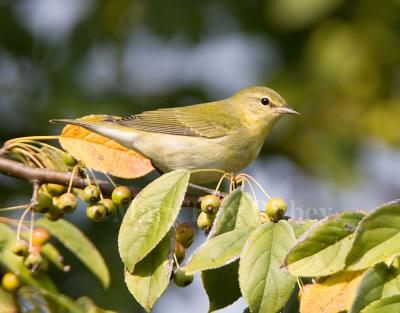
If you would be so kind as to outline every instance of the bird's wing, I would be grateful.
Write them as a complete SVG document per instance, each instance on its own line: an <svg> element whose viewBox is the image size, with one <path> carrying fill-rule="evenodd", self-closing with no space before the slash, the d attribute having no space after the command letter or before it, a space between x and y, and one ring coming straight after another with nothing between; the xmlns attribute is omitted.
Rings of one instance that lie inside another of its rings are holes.
<svg viewBox="0 0 400 313"><path fill-rule="evenodd" d="M234 127L226 122L227 117L222 108L207 105L197 105L179 108L161 109L152 111L148 111L125 118L109 120L115 123L143 131L169 134L187 136L211 138L216 138L224 136Z"/></svg>

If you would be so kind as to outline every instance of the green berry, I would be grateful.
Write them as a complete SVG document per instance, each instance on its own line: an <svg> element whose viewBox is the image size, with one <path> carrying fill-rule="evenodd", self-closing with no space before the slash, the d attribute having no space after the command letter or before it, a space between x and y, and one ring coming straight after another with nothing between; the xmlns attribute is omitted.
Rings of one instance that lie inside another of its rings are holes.
<svg viewBox="0 0 400 313"><path fill-rule="evenodd" d="M73 156L67 153L64 153L63 158L63 160L64 164L71 167L76 165L77 164L77 160L72 157Z"/></svg>
<svg viewBox="0 0 400 313"><path fill-rule="evenodd" d="M270 222L271 220L271 218L264 212L259 212L259 218L262 224L263 223Z"/></svg>
<svg viewBox="0 0 400 313"><path fill-rule="evenodd" d="M20 281L18 277L15 274L8 272L3 276L2 281L2 286L5 290L9 292L13 292L17 290L20 286Z"/></svg>
<svg viewBox="0 0 400 313"><path fill-rule="evenodd" d="M20 256L25 256L28 252L29 245L28 244L25 240L20 239L16 241L11 249L14 254Z"/></svg>
<svg viewBox="0 0 400 313"><path fill-rule="evenodd" d="M24 262L25 267L33 272L37 271L39 268L43 260L39 252L32 252L30 253L29 253Z"/></svg>
<svg viewBox="0 0 400 313"><path fill-rule="evenodd" d="M188 275L181 269L177 269L174 273L174 282L177 286L181 287L185 287L189 285L193 282L193 275Z"/></svg>
<svg viewBox="0 0 400 313"><path fill-rule="evenodd" d="M285 201L281 198L270 198L265 207L265 211L270 218L274 221L276 221L283 218L287 210L287 206Z"/></svg>
<svg viewBox="0 0 400 313"><path fill-rule="evenodd" d="M107 209L106 208L103 204L99 203L94 204L88 205L86 212L87 217L92 220L97 222L102 221L105 219L107 213Z"/></svg>
<svg viewBox="0 0 400 313"><path fill-rule="evenodd" d="M52 197L47 191L43 189L44 190L40 190L38 194L37 201L38 202L35 208L35 211L39 213L45 213L49 211L52 204Z"/></svg>
<svg viewBox="0 0 400 313"><path fill-rule="evenodd" d="M59 201L58 203L59 198L55 197L52 198L53 202L52 205L50 208L49 212L46 213L45 216L48 220L55 221L56 221L64 216L64 212L59 208Z"/></svg>
<svg viewBox="0 0 400 313"><path fill-rule="evenodd" d="M95 185L90 185L86 187L85 187L82 194L83 200L88 203L92 204L98 202L100 198L100 192L99 188Z"/></svg>
<svg viewBox="0 0 400 313"><path fill-rule="evenodd" d="M129 205L132 199L132 195L128 188L124 186L121 186L117 187L113 190L111 198L112 200L116 205L125 207Z"/></svg>
<svg viewBox="0 0 400 313"><path fill-rule="evenodd" d="M184 247L188 248L193 241L193 239L195 234L195 230L193 226L191 224L187 223L182 223L177 226L175 232L176 240L180 242Z"/></svg>
<svg viewBox="0 0 400 313"><path fill-rule="evenodd" d="M50 213L52 212L48 212L45 214L45 218L51 221L56 221L63 217L63 215L57 215Z"/></svg>
<svg viewBox="0 0 400 313"><path fill-rule="evenodd" d="M116 207L114 202L110 199L105 198L100 201L100 203L104 205L107 211L106 215L109 216L110 216L114 215L116 211Z"/></svg>
<svg viewBox="0 0 400 313"><path fill-rule="evenodd" d="M198 217L197 222L198 227L202 230L205 231L209 230L212 226L215 218L215 215L209 214L202 212L201 212Z"/></svg>
<svg viewBox="0 0 400 313"><path fill-rule="evenodd" d="M57 201L57 206L62 212L67 213L71 213L76 210L76 209L78 205L78 201L75 195L71 193L65 193L59 197Z"/></svg>
<svg viewBox="0 0 400 313"><path fill-rule="evenodd" d="M194 239L193 241L193 237L192 239L185 242L182 242L182 244L185 248L186 249L190 247L193 243Z"/></svg>
<svg viewBox="0 0 400 313"><path fill-rule="evenodd" d="M182 263L185 257L185 248L182 244L181 242L177 241L175 243L174 252L178 262L180 264Z"/></svg>
<svg viewBox="0 0 400 313"><path fill-rule="evenodd" d="M49 262L44 258L42 258L41 262L40 262L36 268L35 267L34 273L43 273L47 271L49 267Z"/></svg>
<svg viewBox="0 0 400 313"><path fill-rule="evenodd" d="M35 229L34 228L32 235L32 243L33 245L42 246L46 244L50 239L50 235L48 231L44 228L40 227Z"/></svg>
<svg viewBox="0 0 400 313"><path fill-rule="evenodd" d="M55 184L51 183L47 183L49 184L46 184L46 189L49 194L53 197L57 197L61 195L67 191L67 187L63 185Z"/></svg>
<svg viewBox="0 0 400 313"><path fill-rule="evenodd" d="M201 208L204 213L211 214L216 214L221 204L221 200L215 195L207 195L203 197L201 201Z"/></svg>

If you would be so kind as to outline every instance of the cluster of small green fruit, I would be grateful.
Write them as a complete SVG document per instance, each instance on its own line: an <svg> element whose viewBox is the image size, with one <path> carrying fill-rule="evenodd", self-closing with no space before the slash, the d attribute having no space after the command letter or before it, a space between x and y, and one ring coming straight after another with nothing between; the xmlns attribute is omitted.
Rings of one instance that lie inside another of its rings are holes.
<svg viewBox="0 0 400 313"><path fill-rule="evenodd" d="M117 207L127 207L132 200L132 195L128 188L123 186L117 187L114 189L111 195L111 199L103 198L100 190L97 185L90 185L85 187L80 195L83 201L87 203L86 213L87 217L96 222L103 221L109 217L114 215ZM61 218L66 214L74 212L78 205L78 200L75 194L69 191L66 186L51 183L40 186L35 211L44 214L46 218L52 221L56 221ZM66 153L64 155L64 163L71 167L77 165L77 161L70 155Z"/></svg>
<svg viewBox="0 0 400 313"><path fill-rule="evenodd" d="M112 191L111 199L102 197L101 191L97 185L89 185L83 189L80 195L83 201L87 203L87 207L86 211L87 217L94 221L102 221L115 214L117 207L124 207L128 206L132 199L132 195L128 188L124 186L117 187ZM77 196L66 188L64 185L49 183L41 186L37 198L37 204L35 208L35 212L43 213L48 220L55 221L61 218L66 214L74 212L78 205ZM69 154L65 154L64 159L64 163L71 167L78 163Z"/></svg>
<svg viewBox="0 0 400 313"><path fill-rule="evenodd" d="M185 253L186 249L192 245L194 239L195 231L194 227L188 223L182 223L177 226L175 230L175 247L174 251L175 255L175 261L177 268L174 272L173 275L174 282L177 286L181 287L185 287L189 285L193 282L193 275L187 275L183 270L179 268L179 264L181 264L185 258Z"/></svg>
<svg viewBox="0 0 400 313"><path fill-rule="evenodd" d="M182 223L177 226L175 230L176 234L175 246L175 250L174 250L177 268L173 274L174 283L180 287L185 287L189 285L193 282L193 275L186 274L185 271L178 267L180 263L182 263L185 257L185 251L192 244L195 233L194 227L188 223ZM201 211L197 220L197 225L202 231L207 232L211 229L217 212L221 204L221 200L215 195L207 195L202 198L201 203Z"/></svg>
<svg viewBox="0 0 400 313"><path fill-rule="evenodd" d="M14 254L23 258L23 263L25 267L33 273L41 273L47 271L48 267L48 261L41 256L41 252L42 248L50 239L50 234L46 229L42 228L35 228L32 233L32 237L31 248L27 241L22 239L17 239L13 246L11 250ZM6 273L2 280L2 284L5 290L12 292L16 290L20 285L18 277L12 273Z"/></svg>
<svg viewBox="0 0 400 313"><path fill-rule="evenodd" d="M215 219L215 217L221 205L221 201L220 198L215 195L207 195L201 198L201 211L198 217L197 222L198 227L205 232L208 232L211 228Z"/></svg>
<svg viewBox="0 0 400 313"><path fill-rule="evenodd" d="M117 207L126 207L132 201L132 195L128 188L124 186L116 187L113 191L110 199L101 197L100 189L95 185L89 185L82 190L81 196L82 200L88 204L86 211L87 217L94 221L103 221L107 218L115 214ZM61 218L66 214L74 212L78 205L77 196L71 192L67 192L66 186L50 183L41 186L39 191L37 200L38 202L35 208L35 212L43 213L48 220L55 221Z"/></svg>

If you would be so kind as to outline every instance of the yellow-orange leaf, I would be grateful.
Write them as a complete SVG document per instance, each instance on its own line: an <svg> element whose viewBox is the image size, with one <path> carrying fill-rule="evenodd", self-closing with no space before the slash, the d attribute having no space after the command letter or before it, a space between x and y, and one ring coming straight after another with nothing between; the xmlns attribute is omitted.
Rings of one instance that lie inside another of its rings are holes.
<svg viewBox="0 0 400 313"><path fill-rule="evenodd" d="M357 272L343 272L329 277L321 282L311 285L307 285L303 289L303 294L300 300L300 313L335 313L349 311L355 296L357 288L363 276L364 271L359 271Z"/></svg>
<svg viewBox="0 0 400 313"><path fill-rule="evenodd" d="M62 131L59 141L62 147L76 159L81 161L89 167L95 170L104 172L118 177L130 179L141 177L153 170L150 160L136 152L125 147L112 140L81 127L73 125L66 125ZM82 120L91 121L98 120L105 117L97 115L90 115L81 118Z"/></svg>

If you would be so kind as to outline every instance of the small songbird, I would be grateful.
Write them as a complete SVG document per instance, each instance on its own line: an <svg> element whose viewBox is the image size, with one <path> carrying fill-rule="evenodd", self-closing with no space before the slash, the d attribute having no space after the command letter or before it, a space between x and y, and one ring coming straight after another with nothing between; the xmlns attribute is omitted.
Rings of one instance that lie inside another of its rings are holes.
<svg viewBox="0 0 400 313"><path fill-rule="evenodd" d="M117 118L105 115L97 121L90 121L63 119L50 120L54 122L78 125L115 141L128 148L136 151L151 160L154 166L162 172L167 172L177 169L188 169L192 170L207 169L216 169L236 173L251 163L258 155L271 128L283 114L299 114L288 106L285 100L274 90L264 87L249 87L238 92L230 98L218 101L175 108L168 108L148 111L125 118ZM222 175L215 171L196 171L191 177L192 182L201 183L214 181Z"/></svg>

